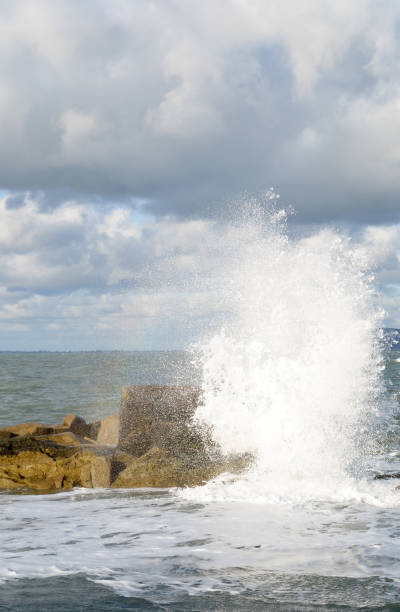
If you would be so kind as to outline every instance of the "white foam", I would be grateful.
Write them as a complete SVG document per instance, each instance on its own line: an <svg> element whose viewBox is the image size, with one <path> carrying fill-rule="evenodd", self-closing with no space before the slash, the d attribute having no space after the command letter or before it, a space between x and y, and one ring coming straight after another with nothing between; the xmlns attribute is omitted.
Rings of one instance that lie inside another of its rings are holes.
<svg viewBox="0 0 400 612"><path fill-rule="evenodd" d="M370 504L380 499L389 507L395 498L393 483L377 481L363 490L361 480L346 492L343 486L336 490L327 482L325 491L332 501L315 502L310 482L303 488L303 499L286 484L286 488L269 490L268 485L257 486L249 480L241 479L236 482L216 483L187 491L198 502L200 490L205 503L193 503L170 492L154 492L150 495L134 491L109 490L98 495L82 490L59 496L14 496L0 495L4 523L0 532L0 582L24 578L38 578L82 574L125 595L150 592L157 588L190 591L192 587L204 591L214 588L225 588L227 571L230 576L234 568L251 568L243 577L244 588L248 588L254 570L341 576L373 576L398 577L399 548L396 537L398 509Z"/></svg>
<svg viewBox="0 0 400 612"><path fill-rule="evenodd" d="M323 503L351 505L364 504L381 508L398 508L400 504L400 491L396 490L393 481L373 481L366 479L353 479L349 477L338 479L327 478L322 480L306 478L291 479L279 481L273 474L263 474L256 468L240 478L231 474L223 474L203 487L189 488L177 491L177 495L187 500L206 503L213 502L239 502L244 500L248 503L276 505L294 507L312 507L317 503Z"/></svg>

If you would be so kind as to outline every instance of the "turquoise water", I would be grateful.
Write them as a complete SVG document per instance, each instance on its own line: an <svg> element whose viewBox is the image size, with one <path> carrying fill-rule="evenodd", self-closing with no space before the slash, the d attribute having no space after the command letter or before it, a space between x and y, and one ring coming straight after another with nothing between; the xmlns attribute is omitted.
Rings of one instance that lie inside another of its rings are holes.
<svg viewBox="0 0 400 612"><path fill-rule="evenodd" d="M78 490L52 495L27 495L0 493L0 610L56 610L62 612L81 610L171 610L175 611L214 610L400 610L400 492L396 498L394 481L374 482L372 470L352 491L332 491L330 497L283 502L259 500L240 501L193 499L175 490ZM186 353L0 353L0 419L2 425L29 420L59 422L66 413L75 412L90 420L118 410L122 385L130 383L197 382L199 374ZM384 408L376 422L377 466L386 471L400 469L400 422L398 398L400 394L400 351L393 350L386 355L386 396L381 399Z"/></svg>

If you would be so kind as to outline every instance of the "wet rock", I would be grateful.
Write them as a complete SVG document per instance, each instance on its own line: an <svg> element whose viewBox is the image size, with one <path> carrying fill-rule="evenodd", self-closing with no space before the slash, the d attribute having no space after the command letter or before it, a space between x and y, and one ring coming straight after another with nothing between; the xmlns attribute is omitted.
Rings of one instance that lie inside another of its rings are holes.
<svg viewBox="0 0 400 612"><path fill-rule="evenodd" d="M69 446L61 446L54 442L49 440L47 435L42 436L28 435L14 436L6 440L2 440L0 443L0 456L14 456L24 451L39 451L51 455L58 456L58 454L64 455L71 452Z"/></svg>
<svg viewBox="0 0 400 612"><path fill-rule="evenodd" d="M62 446L53 442L32 438L28 436L12 440L8 445L4 444L0 447L0 488L8 488L12 489L21 488L39 490L55 490L70 489L76 486L84 487L105 486L110 486L111 470L111 458L100 455L94 451L85 447Z"/></svg>
<svg viewBox="0 0 400 612"><path fill-rule="evenodd" d="M155 421L166 421L170 423L189 423L193 416L200 400L200 390L196 388L187 386L145 385L132 385L123 387L120 414L120 428L119 445L123 446L125 439L134 431L143 425L146 429L148 424Z"/></svg>
<svg viewBox="0 0 400 612"><path fill-rule="evenodd" d="M92 433L92 436L96 435L95 440L96 440L98 444L116 446L119 440L120 420L120 416L119 411L106 417L99 422L99 426L96 434Z"/></svg>
<svg viewBox="0 0 400 612"><path fill-rule="evenodd" d="M28 422L20 424L13 425L0 429L0 436L3 437L7 432L12 434L16 436L33 435L40 435L63 432L69 429L63 425L53 425L35 422Z"/></svg>
<svg viewBox="0 0 400 612"><path fill-rule="evenodd" d="M63 425L69 427L67 429L88 441L95 441L99 444L112 446L116 446L118 444L119 434L119 412L107 416L103 419L91 423L87 423L79 416L71 414L64 418Z"/></svg>
<svg viewBox="0 0 400 612"><path fill-rule="evenodd" d="M97 441L97 439L99 431L101 424L102 421L99 420L88 424L89 428L87 436L84 437L93 441Z"/></svg>
<svg viewBox="0 0 400 612"><path fill-rule="evenodd" d="M5 441L11 439L11 438L16 436L17 434L14 433L9 431L0 430L0 444L1 442L1 441Z"/></svg>
<svg viewBox="0 0 400 612"><path fill-rule="evenodd" d="M49 425L41 423L25 423L0 430L0 488L36 490L46 491L69 489L76 487L175 487L200 485L224 471L242 471L249 463L250 457L224 458L212 438L210 430L193 421L193 417L200 398L199 389L179 386L172 387L149 385L124 387L120 412L93 423L87 423L77 415L67 415L61 425Z"/></svg>
<svg viewBox="0 0 400 612"><path fill-rule="evenodd" d="M49 434L47 435L35 436L36 440L46 440L64 446L80 446L85 443L89 443L93 444L93 442L85 439L77 435L70 431L65 431L67 432Z"/></svg>
<svg viewBox="0 0 400 612"><path fill-rule="evenodd" d="M200 393L198 389L185 386L138 385L123 387L120 415L120 431L118 445L119 449L137 457L142 456L154 447L164 450L167 456L185 460L200 461L204 463L209 456L217 454L217 449L212 440L211 431L193 421L194 414L200 400Z"/></svg>
<svg viewBox="0 0 400 612"><path fill-rule="evenodd" d="M110 457L98 455L93 455L90 464L90 472L91 486L95 488L99 487L104 488L110 487L111 483L112 467L112 460Z"/></svg>
<svg viewBox="0 0 400 612"><path fill-rule="evenodd" d="M140 457L135 457L127 453L116 453L113 458L111 484L112 488L126 488L149 487L159 488L200 486L224 472L240 473L247 468L250 462L250 456L241 456L194 462L190 462L176 457L172 457L163 449L153 447Z"/></svg>
<svg viewBox="0 0 400 612"><path fill-rule="evenodd" d="M79 436L84 437L89 435L90 431L90 425L86 423L84 419L78 416L73 414L68 414L63 420L62 425L67 429L73 433Z"/></svg>
<svg viewBox="0 0 400 612"><path fill-rule="evenodd" d="M202 467L192 468L184 466L183 462L176 458L171 458L164 449L153 447L141 457L125 456L125 467L116 477L112 483L113 488L159 487L163 488L172 487L194 486L203 484L222 471L217 464L208 463Z"/></svg>

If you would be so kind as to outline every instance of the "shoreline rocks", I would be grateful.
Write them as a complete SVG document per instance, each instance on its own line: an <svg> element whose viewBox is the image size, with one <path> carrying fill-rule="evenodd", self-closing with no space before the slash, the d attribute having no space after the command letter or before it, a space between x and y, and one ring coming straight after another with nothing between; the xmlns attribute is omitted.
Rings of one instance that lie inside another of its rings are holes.
<svg viewBox="0 0 400 612"><path fill-rule="evenodd" d="M224 471L242 471L249 463L249 457L223 457L211 436L211 431L193 422L193 415L200 399L199 390L191 387L151 385L124 386L120 411L93 423L86 423L81 417L71 414L65 417L62 424L24 423L0 429L0 489L35 491L54 491L67 490L76 487L110 487L117 488L194 486L203 484Z"/></svg>

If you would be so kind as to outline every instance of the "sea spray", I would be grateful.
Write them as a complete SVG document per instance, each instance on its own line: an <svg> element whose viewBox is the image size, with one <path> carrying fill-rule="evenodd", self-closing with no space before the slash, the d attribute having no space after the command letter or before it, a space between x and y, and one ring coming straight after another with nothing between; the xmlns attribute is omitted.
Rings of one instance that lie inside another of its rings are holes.
<svg viewBox="0 0 400 612"><path fill-rule="evenodd" d="M219 301L225 304L224 322L219 330L201 344L203 402L195 417L211 426L215 438L225 453L251 453L254 457L253 469L232 485L239 498L253 496L263 490L276 497L303 492L306 496L334 494L334 490L350 487L352 481L362 478L371 449L371 425L381 389L382 361L377 333L381 315L375 307L366 254L346 237L328 228L305 238L289 239L286 229L286 213L273 205L266 211L261 206L253 205L250 212L235 223L221 240L222 258L215 272L219 287ZM208 491L220 492L221 485L219 481L208 486Z"/></svg>

